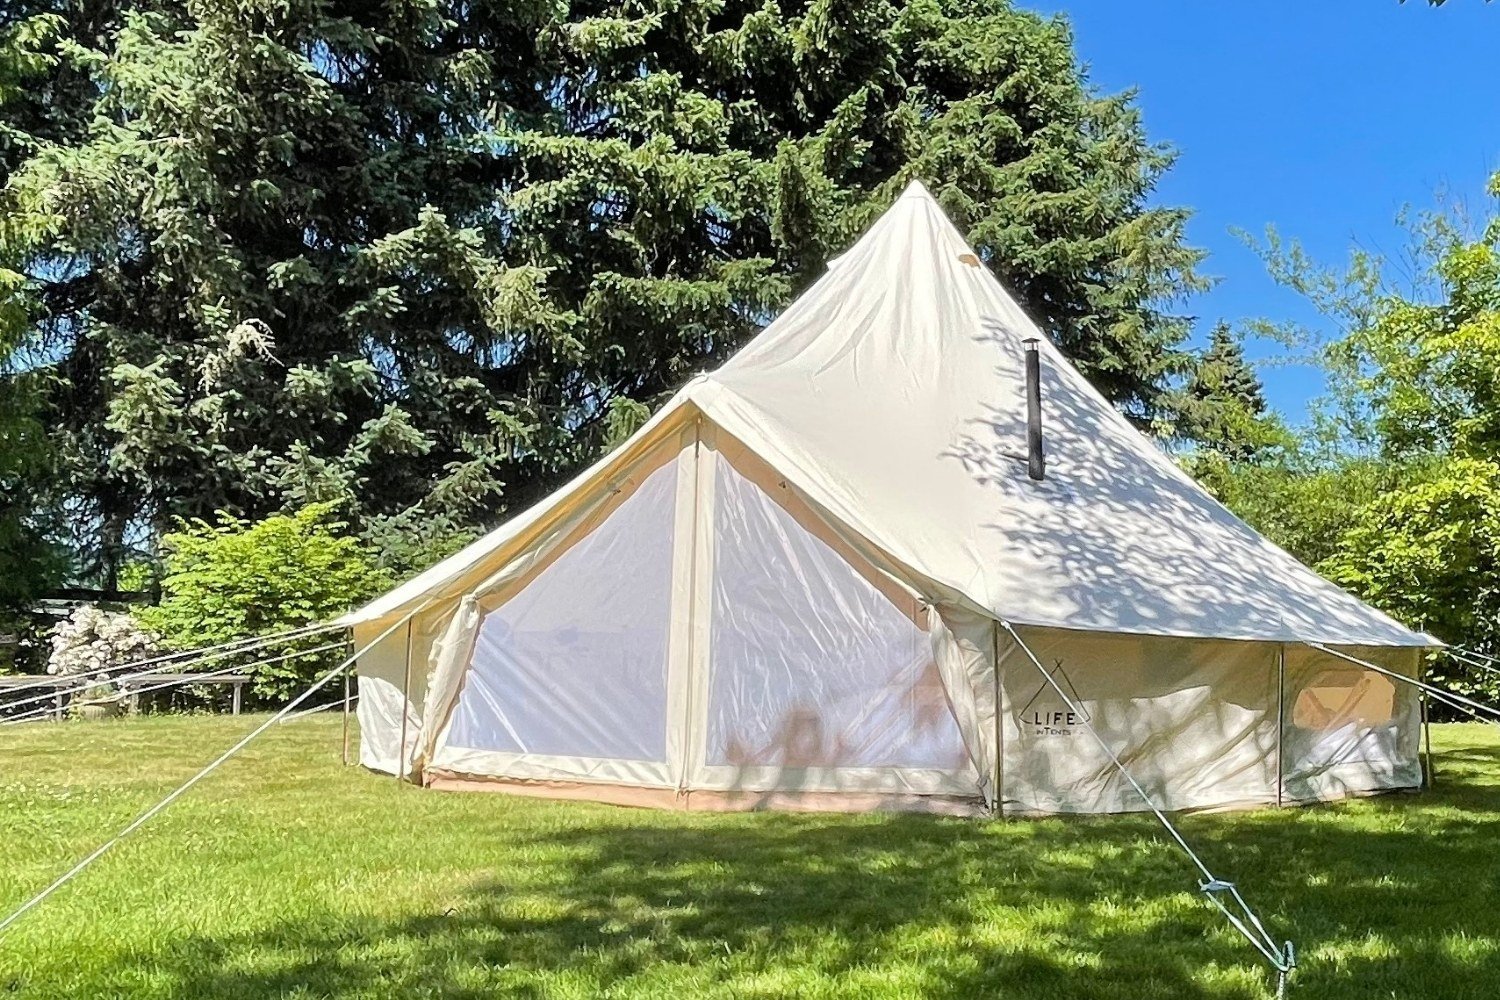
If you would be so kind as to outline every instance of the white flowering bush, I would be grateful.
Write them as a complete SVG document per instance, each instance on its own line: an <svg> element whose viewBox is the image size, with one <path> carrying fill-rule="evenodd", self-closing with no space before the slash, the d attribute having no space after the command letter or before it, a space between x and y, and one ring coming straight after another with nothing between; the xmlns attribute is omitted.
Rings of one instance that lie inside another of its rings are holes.
<svg viewBox="0 0 1500 1000"><path fill-rule="evenodd" d="M150 657L158 649L159 637L145 628L128 613L107 611L93 606L81 606L52 630L50 637L51 650L47 666L48 673L63 675L89 674Z"/></svg>

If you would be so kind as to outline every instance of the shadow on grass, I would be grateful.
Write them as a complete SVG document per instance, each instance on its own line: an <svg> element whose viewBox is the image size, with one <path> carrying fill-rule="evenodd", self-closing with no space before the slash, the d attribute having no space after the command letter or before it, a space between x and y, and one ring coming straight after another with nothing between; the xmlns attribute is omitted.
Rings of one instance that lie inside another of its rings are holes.
<svg viewBox="0 0 1500 1000"><path fill-rule="evenodd" d="M840 996L1180 998L1266 996L1267 968L1192 891L1192 871L1144 817L1001 822L933 818L767 815L661 818L566 804L528 835L496 838L494 875L454 897L443 910L390 922L330 913L247 937L199 937L136 961L173 985L169 995L208 998L410 996L440 998L592 996ZM1480 997L1500 979L1500 907L1493 905L1500 868L1500 792L1481 783L1500 774L1500 749L1465 749L1441 755L1437 791L1321 808L1185 818L1187 834L1219 873L1239 880L1274 932L1295 938L1304 961L1297 992L1308 997L1362 996Z"/></svg>

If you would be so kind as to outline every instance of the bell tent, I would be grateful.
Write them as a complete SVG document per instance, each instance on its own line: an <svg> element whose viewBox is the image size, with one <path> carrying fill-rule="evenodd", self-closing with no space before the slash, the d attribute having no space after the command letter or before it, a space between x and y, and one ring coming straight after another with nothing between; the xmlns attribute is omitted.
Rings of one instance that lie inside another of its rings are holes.
<svg viewBox="0 0 1500 1000"><path fill-rule="evenodd" d="M915 184L799 299L718 371L696 377L630 439L543 502L347 618L359 647L385 635L358 659L361 762L429 784L681 808L883 808L1001 814L1126 811L1147 807L1111 754L1163 809L1306 802L1420 785L1420 705L1410 684L1432 639L1407 629L1316 575L1222 508L1090 386L1011 299L920 184ZM1040 394L1044 453L1028 434L1029 387Z"/></svg>

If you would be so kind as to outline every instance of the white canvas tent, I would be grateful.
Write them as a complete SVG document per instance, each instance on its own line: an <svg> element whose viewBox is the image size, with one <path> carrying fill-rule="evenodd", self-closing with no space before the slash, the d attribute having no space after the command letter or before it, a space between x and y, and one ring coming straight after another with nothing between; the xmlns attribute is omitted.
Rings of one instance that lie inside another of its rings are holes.
<svg viewBox="0 0 1500 1000"><path fill-rule="evenodd" d="M1322 579L1228 513L1137 431L1057 352L985 268L923 187L915 183L823 277L720 370L695 378L626 443L533 509L345 619L360 646L405 618L407 622L358 660L362 763L445 787L479 784L513 791L685 808L898 808L1001 813L1102 812L1145 808L1083 726L1091 725L1165 809L1308 801L1419 785L1419 709L1413 688L1307 645L1317 642L1413 677L1430 638L1407 629ZM1022 342L1039 336L1048 476L1028 479Z"/></svg>

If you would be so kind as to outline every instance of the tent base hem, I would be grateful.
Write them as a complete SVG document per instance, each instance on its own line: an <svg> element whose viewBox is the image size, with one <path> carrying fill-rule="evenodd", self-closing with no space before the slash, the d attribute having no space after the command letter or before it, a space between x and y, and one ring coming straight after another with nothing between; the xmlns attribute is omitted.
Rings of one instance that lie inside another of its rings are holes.
<svg viewBox="0 0 1500 1000"><path fill-rule="evenodd" d="M1241 799L1208 805L1171 809L1166 810L1175 815L1189 815L1245 812L1262 809L1295 808L1332 804L1343 801L1401 794L1419 794L1426 790L1417 784L1379 788L1359 789L1351 788L1318 796L1302 797L1285 797L1279 805L1274 797ZM1019 803L1005 802L1000 812L1004 818L1031 819L1066 817L1087 817L1103 815L1129 815L1150 811L1144 803L1132 809L1111 812L1102 812L1084 809L1066 810L1046 810L1023 807Z"/></svg>
<svg viewBox="0 0 1500 1000"><path fill-rule="evenodd" d="M1287 797L1283 804L1288 807L1301 807L1330 804L1348 800L1403 794L1413 795L1422 793L1427 790L1419 785L1404 785L1388 787L1365 789L1350 788L1317 796L1299 797Z"/></svg>
<svg viewBox="0 0 1500 1000"><path fill-rule="evenodd" d="M497 792L522 796L590 802L634 807L703 812L780 811L854 813L886 811L961 816L983 816L989 813L982 800L948 796L851 792L694 790L599 783L517 779L471 775L431 768L424 775L424 785L435 790Z"/></svg>
<svg viewBox="0 0 1500 1000"><path fill-rule="evenodd" d="M882 793L779 790L768 791L694 790L582 781L536 780L474 775L430 768L422 775L422 784L434 790L501 793L525 797L588 802L629 807L698 812L785 811L832 813L900 812L969 817L990 816L990 811L981 800L950 796ZM1282 808L1298 808L1389 795L1422 793L1419 784L1384 788L1349 789L1320 796L1283 799ZM1242 800L1170 811L1179 814L1213 814L1278 808L1274 798ZM1004 803L1000 818L1023 819L1101 815L1083 810L1050 811L1024 808L1014 803ZM1146 808L1127 810L1111 815L1126 815Z"/></svg>

